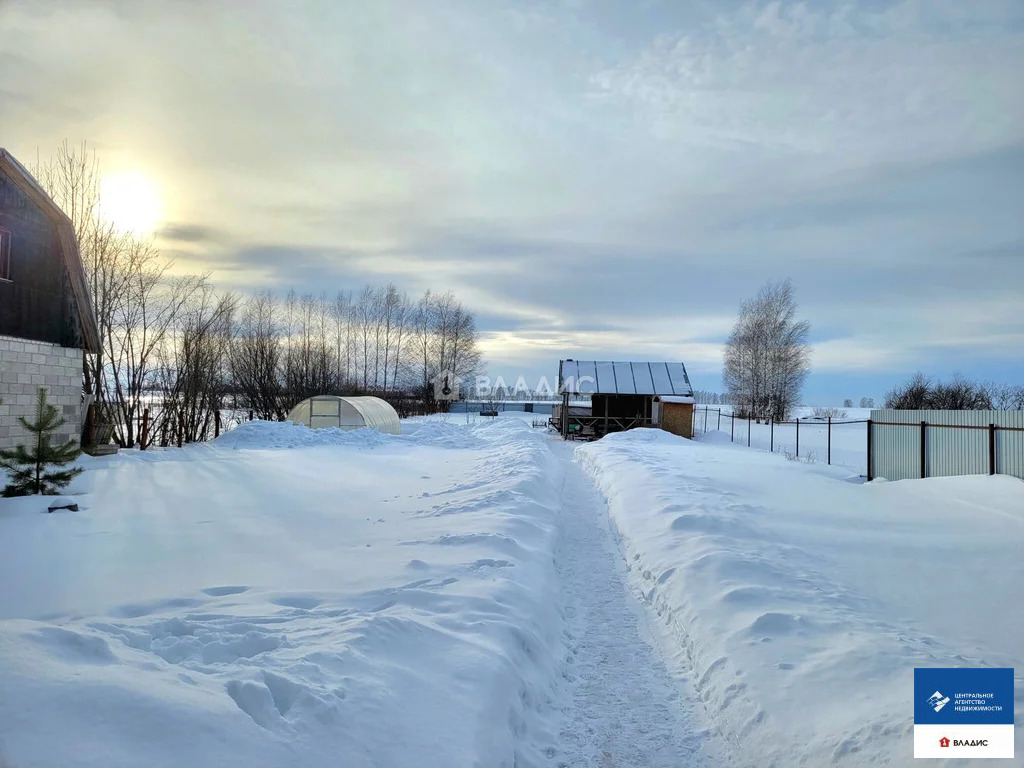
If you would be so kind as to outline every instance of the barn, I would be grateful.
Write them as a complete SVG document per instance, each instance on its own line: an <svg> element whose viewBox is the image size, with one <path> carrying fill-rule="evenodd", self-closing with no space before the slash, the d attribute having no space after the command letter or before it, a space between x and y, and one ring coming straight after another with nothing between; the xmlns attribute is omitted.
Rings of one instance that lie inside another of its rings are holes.
<svg viewBox="0 0 1024 768"><path fill-rule="evenodd" d="M55 441L80 440L84 414L83 373L84 354L98 352L100 339L72 222L25 168L5 150L0 147L0 400L0 447L8 448L26 439L17 417L33 415L36 391L41 387L47 388L49 401L61 411L66 423Z"/></svg>
<svg viewBox="0 0 1024 768"><path fill-rule="evenodd" d="M692 437L693 391L684 364L680 362L633 362L587 361L564 359L559 364L558 390L563 399L557 426L563 437L598 438L607 433L639 427L663 428L686 437ZM568 403L589 396L591 403L590 414L574 414Z"/></svg>

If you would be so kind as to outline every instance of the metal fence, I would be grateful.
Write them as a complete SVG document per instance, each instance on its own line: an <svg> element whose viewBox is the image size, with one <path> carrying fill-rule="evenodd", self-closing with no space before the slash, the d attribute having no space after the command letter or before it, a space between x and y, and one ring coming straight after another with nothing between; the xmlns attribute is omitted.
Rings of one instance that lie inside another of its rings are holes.
<svg viewBox="0 0 1024 768"><path fill-rule="evenodd" d="M731 441L763 449L767 446L767 451L784 453L794 458L850 466L848 444L851 436L846 429L842 433L842 446L834 444L834 438L838 433L838 428L868 423L867 419L827 418L812 417L781 421L737 417L733 413L706 406L697 406L695 413L695 430L728 432ZM862 429L860 435L852 436L857 442L858 462L855 468L862 469L867 446ZM834 449L842 447L842 456L834 455Z"/></svg>
<svg viewBox="0 0 1024 768"><path fill-rule="evenodd" d="M1024 411L961 411L872 409L870 419L830 419L810 418L787 421L760 421L737 417L721 409L698 406L695 415L695 428L705 432L718 430L729 434L731 441L775 452L781 452L798 459L845 465L861 472L870 480L880 476L892 480L974 474L1006 474L1024 479ZM847 425L866 425L854 434Z"/></svg>
<svg viewBox="0 0 1024 768"><path fill-rule="evenodd" d="M891 480L973 474L1008 474L1024 479L1024 411L960 411L879 409L872 411L869 425L867 478L882 477Z"/></svg>

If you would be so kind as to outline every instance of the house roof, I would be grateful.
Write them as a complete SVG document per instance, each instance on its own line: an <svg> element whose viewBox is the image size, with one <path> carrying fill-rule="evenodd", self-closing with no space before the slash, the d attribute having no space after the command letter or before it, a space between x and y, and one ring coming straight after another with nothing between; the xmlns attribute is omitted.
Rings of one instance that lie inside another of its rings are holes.
<svg viewBox="0 0 1024 768"><path fill-rule="evenodd" d="M100 348L100 336L88 289L88 285L72 222L23 165L4 149L0 147L0 171L9 177L43 212L55 226L78 312L80 325L87 351L98 352Z"/></svg>
<svg viewBox="0 0 1024 768"><path fill-rule="evenodd" d="M558 391L573 394L627 394L650 395L675 395L692 397L693 393L683 362L629 362L583 361L567 359L560 361Z"/></svg>

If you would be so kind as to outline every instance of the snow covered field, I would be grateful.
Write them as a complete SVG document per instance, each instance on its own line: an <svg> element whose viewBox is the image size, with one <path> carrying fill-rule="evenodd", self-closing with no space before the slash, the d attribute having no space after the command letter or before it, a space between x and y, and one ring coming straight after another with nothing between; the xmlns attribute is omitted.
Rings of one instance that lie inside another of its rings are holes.
<svg viewBox="0 0 1024 768"><path fill-rule="evenodd" d="M429 423L408 437L386 437L367 431L340 433L253 422L211 444L97 460L79 482L80 513L41 515L39 499L0 500L0 764L6 766L500 766L545 764L556 739L550 705L563 645L553 558L559 478L544 439L519 423L505 420L468 428Z"/></svg>
<svg viewBox="0 0 1024 768"><path fill-rule="evenodd" d="M735 760L742 765L814 766L911 765L914 666L1015 666L1018 713L1024 693L1024 483L1008 476L978 476L864 484L842 469L795 462L728 443L728 435L714 434L715 444L700 444L654 430L635 430L577 448L577 455L605 495L635 582L662 624L665 641L680 650L678 662L691 676L710 719L735 750ZM1017 726L1016 754L1024 754L1021 726Z"/></svg>
<svg viewBox="0 0 1024 768"><path fill-rule="evenodd" d="M1015 666L1018 704L1024 697L1024 483L1009 477L960 477L864 485L850 469L798 462L728 442L728 435L712 432L693 442L649 429L614 435L592 444L565 443L530 425L547 416L519 412L492 419L463 414L407 420L401 437L250 422L209 444L81 461L89 468L72 489L82 510L48 515L40 499L0 499L0 766L298 766L622 768L911 765L912 678L914 666Z"/></svg>
<svg viewBox="0 0 1024 768"><path fill-rule="evenodd" d="M831 465L844 467L862 475L866 473L867 439L866 423L836 423L831 426ZM790 418L802 420L799 426L799 458L804 461L827 464L829 455L828 427L826 423L812 419L814 407L798 407ZM728 416L729 406L701 406L696 406L694 431L700 437L703 433L722 432L736 444L746 446L748 441L748 421L736 419L734 426ZM797 457L797 426L793 424L778 424L773 427L765 423L751 422L749 426L750 447L757 449ZM845 408L846 417L836 422L868 420L872 409ZM720 419L715 409L723 410Z"/></svg>

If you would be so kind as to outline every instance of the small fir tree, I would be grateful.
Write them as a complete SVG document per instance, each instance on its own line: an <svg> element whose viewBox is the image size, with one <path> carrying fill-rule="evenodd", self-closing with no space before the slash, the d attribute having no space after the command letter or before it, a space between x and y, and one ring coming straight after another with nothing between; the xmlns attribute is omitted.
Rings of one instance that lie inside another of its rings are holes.
<svg viewBox="0 0 1024 768"><path fill-rule="evenodd" d="M70 440L62 445L54 446L51 442L56 431L66 423L55 406L48 404L45 389L41 387L38 391L35 421L31 421L19 416L19 422L34 438L30 448L21 443L12 450L0 450L0 466L9 471L10 475L9 481L3 492L3 496L20 496L36 494L55 494L83 471L80 467L57 469L73 462L80 452L74 440Z"/></svg>

